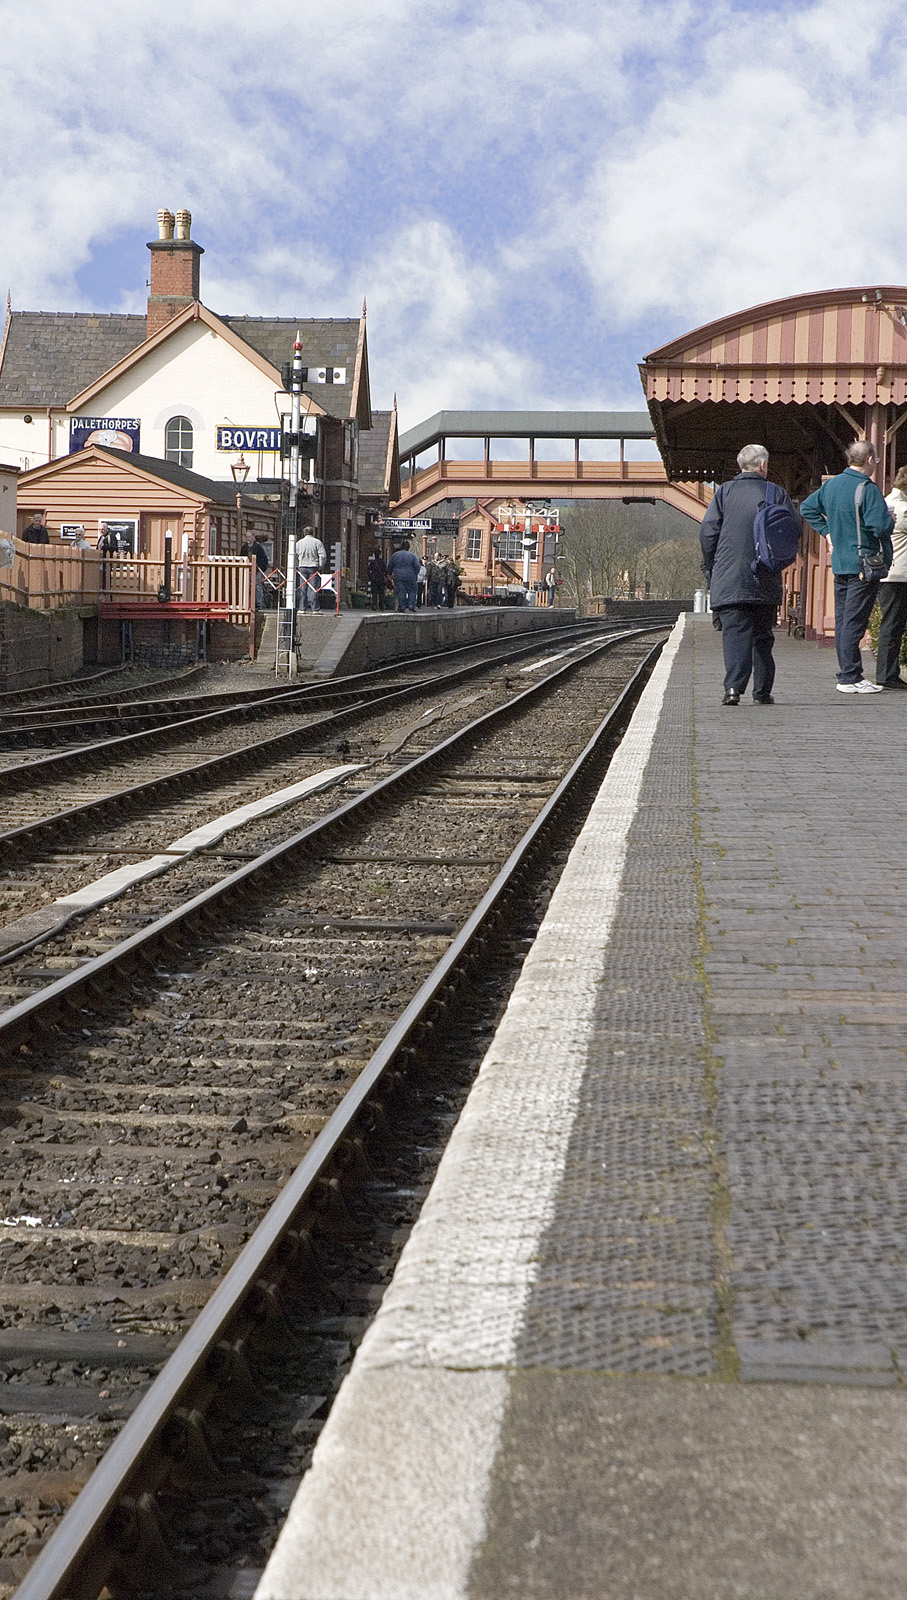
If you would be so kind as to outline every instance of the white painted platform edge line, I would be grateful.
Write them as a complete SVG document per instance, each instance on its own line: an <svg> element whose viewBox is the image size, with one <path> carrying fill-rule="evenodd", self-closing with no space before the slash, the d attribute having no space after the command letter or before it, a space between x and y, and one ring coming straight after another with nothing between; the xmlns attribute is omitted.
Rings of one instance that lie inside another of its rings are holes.
<svg viewBox="0 0 907 1600"><path fill-rule="evenodd" d="M250 821L291 804L307 793L317 792L338 782L344 777L361 769L362 764L352 764L325 770L223 815L171 843L163 853L115 870L72 893L54 901L52 905L72 909L88 909L105 903L136 883L166 870L197 850Z"/></svg>
<svg viewBox="0 0 907 1600"><path fill-rule="evenodd" d="M521 1215L495 1234L489 1265L496 1274L493 1285L477 1281L475 1255L484 1248L488 1217L476 1228L476 1211L489 1204L488 1183L518 1144L504 1181L522 1211L536 1181L553 1197L561 1174L586 1057L584 1036L571 1047L574 1084L558 1119L559 1150L547 1148L549 1128L536 1125L529 1129L539 1171L527 1172L524 1159L533 1152L513 1135L519 1127L501 1106L501 1091L518 1084L517 1119L531 1119L540 1086L551 1112L551 1058L577 987L589 989L594 1004L596 968L566 985L570 992L551 1029L538 1030L529 998L551 959L543 958L540 973L532 967L533 947L439 1168L422 1215L405 1248L385 1300L343 1384L253 1600L465 1600L470 1565L486 1529L488 1489L500 1439L507 1388L502 1358L514 1350L534 1272L532 1259L548 1212L536 1203L528 1230ZM361 1421L382 1386L419 1380L438 1387L429 1443L437 1459L445 1456L445 1385L466 1379L463 1347L435 1350L426 1362L433 1329L405 1329L407 1315L421 1323L450 1319L451 1278L462 1271L473 1322L495 1321L501 1311L509 1328L505 1340L492 1337L487 1370L472 1373L472 1382L491 1384L484 1406L471 1409L471 1462L465 1469L457 1451L458 1431L451 1423L448 1475L424 1472L425 1438L417 1427L382 1434L376 1451L363 1435ZM610 818L602 836L602 858L609 858L607 928L599 921L592 953L605 947L618 898L626 843L683 626L680 622L665 648L611 769L627 745L616 779L627 817L622 837L616 841ZM563 902L585 882L594 901L602 889L581 846L592 812L557 885ZM432 1528L430 1586L412 1580L412 1526ZM401 1514L396 1491L401 1481L410 1486L408 1508ZM525 1070L526 1039L537 1044L529 1070ZM522 1253L524 1270L514 1270L510 1251ZM586 904L586 940L595 918ZM441 1212L441 1227L421 1220ZM634 793L628 768L636 770ZM393 1296L398 1306L384 1314Z"/></svg>
<svg viewBox="0 0 907 1600"><path fill-rule="evenodd" d="M575 1115L605 952L620 896L627 843L683 626L678 624L664 649L564 869L535 942L529 953L380 1309L355 1359L365 1367L430 1366L462 1369L507 1366L516 1348L528 1294L537 1271L538 1243L551 1216Z"/></svg>

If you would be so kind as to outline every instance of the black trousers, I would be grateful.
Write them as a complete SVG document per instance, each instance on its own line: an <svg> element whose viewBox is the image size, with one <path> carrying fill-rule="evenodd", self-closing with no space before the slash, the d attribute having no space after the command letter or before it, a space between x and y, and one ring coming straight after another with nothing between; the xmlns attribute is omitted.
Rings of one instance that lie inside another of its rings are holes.
<svg viewBox="0 0 907 1600"><path fill-rule="evenodd" d="M751 603L717 608L720 616L725 669L724 688L744 694L752 674L754 698L771 694L775 674L775 666L773 657L774 625L777 607L770 605Z"/></svg>
<svg viewBox="0 0 907 1600"><path fill-rule="evenodd" d="M864 675L860 647L860 642L866 630L881 582L877 577L866 582L854 573L834 576L835 616L835 643L839 669L837 677L839 683L855 683L861 681Z"/></svg>
<svg viewBox="0 0 907 1600"><path fill-rule="evenodd" d="M881 612L881 619L878 642L876 673L876 680L878 684L900 681L899 665L901 644L907 622L907 582L882 582L878 596Z"/></svg>

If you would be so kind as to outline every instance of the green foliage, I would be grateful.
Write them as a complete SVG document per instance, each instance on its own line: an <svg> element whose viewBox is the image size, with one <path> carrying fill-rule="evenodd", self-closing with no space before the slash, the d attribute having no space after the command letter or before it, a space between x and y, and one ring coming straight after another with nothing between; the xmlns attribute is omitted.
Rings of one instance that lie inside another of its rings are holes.
<svg viewBox="0 0 907 1600"><path fill-rule="evenodd" d="M878 602L874 607L868 625L867 632L871 640L873 652L877 652L881 618L881 610ZM907 666L907 631L906 629L901 641L899 660L902 666Z"/></svg>

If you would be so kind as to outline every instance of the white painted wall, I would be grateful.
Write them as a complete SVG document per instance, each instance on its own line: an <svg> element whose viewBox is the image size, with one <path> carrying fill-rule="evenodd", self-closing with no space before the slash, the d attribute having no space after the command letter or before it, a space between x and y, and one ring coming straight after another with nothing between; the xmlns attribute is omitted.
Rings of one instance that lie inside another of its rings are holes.
<svg viewBox="0 0 907 1600"><path fill-rule="evenodd" d="M46 411L31 411L25 407L19 412L0 412L0 462L15 466L23 471L43 465L50 459L50 442L51 434ZM26 414L33 418L29 424L24 421Z"/></svg>
<svg viewBox="0 0 907 1600"><path fill-rule="evenodd" d="M231 481L230 465L237 454L216 451L217 425L277 426L281 410L289 411L289 401L261 371L202 321L185 324L75 413L87 416L137 416L141 423L140 449L143 454L163 458L165 454L165 428L169 419L180 414L189 418L194 430L192 470L212 478ZM250 478L280 476L279 455L263 454L252 459ZM69 446L69 418L59 424L54 453L67 454Z"/></svg>
<svg viewBox="0 0 907 1600"><path fill-rule="evenodd" d="M214 479L232 482L230 467L238 454L216 450L216 428L220 425L271 427L279 425L281 411L288 414L291 402L250 360L201 320L185 324L123 374L97 393L73 415L140 418L140 451L144 454L164 459L166 422L177 414L188 417L194 429L192 470ZM52 449L47 414L33 413L33 423L25 424L22 413L0 412L0 459L23 470L69 454L70 414L54 415ZM280 477L280 461L278 453L245 454L251 467L250 482L259 477Z"/></svg>
<svg viewBox="0 0 907 1600"><path fill-rule="evenodd" d="M14 536L16 532L17 492L18 472L0 464L0 533Z"/></svg>

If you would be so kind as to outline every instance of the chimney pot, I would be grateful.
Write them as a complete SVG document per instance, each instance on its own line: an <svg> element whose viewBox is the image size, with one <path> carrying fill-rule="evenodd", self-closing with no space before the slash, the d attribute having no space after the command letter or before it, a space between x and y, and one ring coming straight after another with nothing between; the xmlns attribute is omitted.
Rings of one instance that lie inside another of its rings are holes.
<svg viewBox="0 0 907 1600"><path fill-rule="evenodd" d="M160 209L157 214L159 233L160 240L172 240L174 235L174 227L175 219L173 213L166 209Z"/></svg>
<svg viewBox="0 0 907 1600"><path fill-rule="evenodd" d="M191 214L188 210L183 209L176 211L175 220L175 236L177 240L190 240L191 236Z"/></svg>

